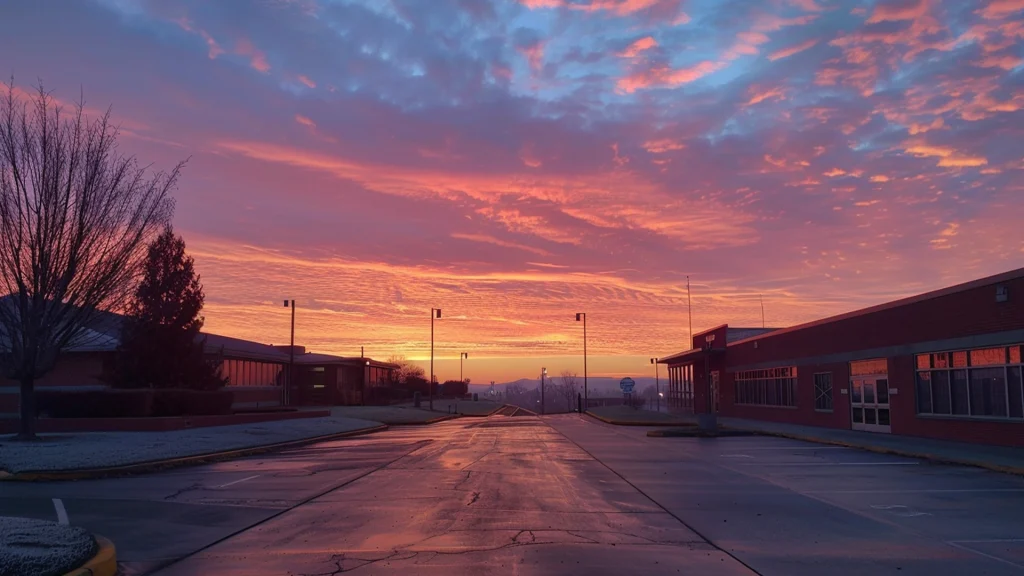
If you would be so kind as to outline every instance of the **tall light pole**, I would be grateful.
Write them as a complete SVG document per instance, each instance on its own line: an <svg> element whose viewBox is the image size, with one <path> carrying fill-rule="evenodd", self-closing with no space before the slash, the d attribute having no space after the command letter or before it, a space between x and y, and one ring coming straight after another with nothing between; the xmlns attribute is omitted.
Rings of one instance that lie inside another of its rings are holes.
<svg viewBox="0 0 1024 576"><path fill-rule="evenodd" d="M584 412L589 407L588 398L587 361L586 327L586 313L576 313L576 321L583 321L583 331L584 335L583 340L584 362Z"/></svg>
<svg viewBox="0 0 1024 576"><path fill-rule="evenodd" d="M660 412L660 383L658 367L658 358L651 358L650 362L655 365L656 377L656 385L657 407L657 411Z"/></svg>
<svg viewBox="0 0 1024 576"><path fill-rule="evenodd" d="M429 409L433 411L433 390L435 377L434 372L434 318L441 319L441 309L431 308L431 349L430 372L430 380L428 384L429 404Z"/></svg>
<svg viewBox="0 0 1024 576"><path fill-rule="evenodd" d="M291 323L289 355L289 371L286 385L284 389L283 398L283 405L290 405L290 388L292 387L294 376L294 347L295 319L295 300L284 300L284 307L291 307Z"/></svg>
<svg viewBox="0 0 1024 576"><path fill-rule="evenodd" d="M464 359L468 359L468 353L463 351L460 355L460 380L461 382L465 382L465 380L463 376L463 361ZM468 393L468 389L467 387L467 391Z"/></svg>
<svg viewBox="0 0 1024 576"><path fill-rule="evenodd" d="M545 413L545 379L547 372L546 367L542 367L541 378L541 414L544 415Z"/></svg>

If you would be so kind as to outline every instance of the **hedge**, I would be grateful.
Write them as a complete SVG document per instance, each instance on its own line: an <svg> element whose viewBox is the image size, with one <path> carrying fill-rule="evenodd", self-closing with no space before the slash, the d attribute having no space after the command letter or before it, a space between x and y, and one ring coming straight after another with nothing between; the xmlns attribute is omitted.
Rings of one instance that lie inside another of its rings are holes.
<svg viewBox="0 0 1024 576"><path fill-rule="evenodd" d="M201 391L178 389L144 389L126 390L111 389L83 391L55 391L39 390L35 391L37 415L60 418L161 417L191 415L222 415L231 414L234 394L231 390Z"/></svg>

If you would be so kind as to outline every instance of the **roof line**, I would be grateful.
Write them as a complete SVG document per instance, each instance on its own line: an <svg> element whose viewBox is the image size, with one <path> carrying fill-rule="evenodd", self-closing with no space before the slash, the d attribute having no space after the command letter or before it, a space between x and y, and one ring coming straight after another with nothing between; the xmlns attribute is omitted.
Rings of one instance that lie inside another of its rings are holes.
<svg viewBox="0 0 1024 576"><path fill-rule="evenodd" d="M948 287L880 304L857 310L804 323L729 343L728 346L734 346L801 330L887 310L951 295L997 283L1016 279L1024 278L1024 267L1013 270Z"/></svg>

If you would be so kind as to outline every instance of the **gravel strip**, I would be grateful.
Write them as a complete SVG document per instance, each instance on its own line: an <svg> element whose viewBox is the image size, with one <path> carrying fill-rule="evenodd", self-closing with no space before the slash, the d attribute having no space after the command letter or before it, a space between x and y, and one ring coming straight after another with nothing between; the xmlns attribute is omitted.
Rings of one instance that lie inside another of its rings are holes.
<svg viewBox="0 0 1024 576"><path fill-rule="evenodd" d="M32 471L62 471L128 465L254 447L376 427L380 422L332 416L326 417L212 427L163 432L98 432L43 435L41 441L32 443L16 442L10 437L0 439L0 469L12 473Z"/></svg>
<svg viewBox="0 0 1024 576"><path fill-rule="evenodd" d="M0 517L0 575L37 576L56 576L64 574L82 565L95 554L97 545L92 535L83 528L34 519L11 517Z"/></svg>

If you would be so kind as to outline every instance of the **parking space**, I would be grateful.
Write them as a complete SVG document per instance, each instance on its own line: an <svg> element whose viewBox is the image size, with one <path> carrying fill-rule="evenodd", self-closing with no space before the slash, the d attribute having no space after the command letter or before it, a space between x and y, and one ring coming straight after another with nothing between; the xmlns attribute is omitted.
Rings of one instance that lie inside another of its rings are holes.
<svg viewBox="0 0 1024 576"><path fill-rule="evenodd" d="M647 438L645 429L614 427L587 419L570 417L549 419L549 423L708 538L764 575L862 574L893 571L902 574L1024 574L1024 479L974 468L936 464L928 461L773 437L697 438Z"/></svg>

